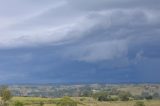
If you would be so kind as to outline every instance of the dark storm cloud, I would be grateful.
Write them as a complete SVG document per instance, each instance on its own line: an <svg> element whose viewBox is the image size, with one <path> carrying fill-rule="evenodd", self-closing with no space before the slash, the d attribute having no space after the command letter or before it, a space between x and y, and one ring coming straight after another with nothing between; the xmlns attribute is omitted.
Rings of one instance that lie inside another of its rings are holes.
<svg viewBox="0 0 160 106"><path fill-rule="evenodd" d="M116 0L100 0L102 1L96 0L86 0L88 1L84 0L79 0L81 1L75 0L68 0L70 4L74 7L78 9L87 10L94 11L92 10L97 10L112 9L117 9L122 8L126 9L131 8L131 9L136 8L141 8L154 9L158 9L159 7L160 1L156 0L140 0L142 1L136 0L120 0L122 1Z"/></svg>
<svg viewBox="0 0 160 106"><path fill-rule="evenodd" d="M5 10L0 12L0 59L2 62L0 66L0 74L4 77L1 77L2 82L8 82L12 79L15 79L15 82L19 82L15 78L18 76L22 76L20 82L72 82L74 78L74 82L108 82L141 81L160 81L157 75L152 74L155 73L159 73L160 49L160 16L159 9L160 1L156 0L120 0L122 1L114 0L80 0L44 1L37 2L30 0L24 0L24 2L20 2L17 0L10 4L4 0L0 0L0 10ZM155 76L153 80L151 78ZM8 6L11 8L6 8Z"/></svg>

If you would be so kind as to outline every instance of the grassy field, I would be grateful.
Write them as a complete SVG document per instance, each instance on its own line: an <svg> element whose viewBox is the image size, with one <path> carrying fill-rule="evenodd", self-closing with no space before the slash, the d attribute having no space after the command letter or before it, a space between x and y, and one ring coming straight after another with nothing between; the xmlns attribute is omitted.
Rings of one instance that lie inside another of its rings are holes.
<svg viewBox="0 0 160 106"><path fill-rule="evenodd" d="M46 104L55 104L57 100L58 102L59 98L53 98L55 99L51 98L47 98L35 97L14 97L10 100L13 102L16 101L20 101L24 103L25 104L40 104L38 103L42 102Z"/></svg>
<svg viewBox="0 0 160 106"><path fill-rule="evenodd" d="M73 97L75 98L71 98L78 102L83 104L78 104L78 106L134 106L134 105L136 101L120 101L104 102L100 102L93 100L95 99L89 98L84 98L83 97L83 101L81 100L82 98L77 97ZM13 102L16 101L20 101L24 103L25 105L26 106L39 106L40 101L41 102L43 102L46 104L43 106L56 106L55 102L61 98L48 98L32 97L13 97L11 101ZM149 101L145 100L142 102L144 102L146 106L160 106L160 100L151 100Z"/></svg>
<svg viewBox="0 0 160 106"><path fill-rule="evenodd" d="M134 106L134 105L136 101L129 101L127 102L120 101L116 102L90 102L86 103L85 102L86 106ZM144 101L145 105L148 106L160 106L160 101Z"/></svg>

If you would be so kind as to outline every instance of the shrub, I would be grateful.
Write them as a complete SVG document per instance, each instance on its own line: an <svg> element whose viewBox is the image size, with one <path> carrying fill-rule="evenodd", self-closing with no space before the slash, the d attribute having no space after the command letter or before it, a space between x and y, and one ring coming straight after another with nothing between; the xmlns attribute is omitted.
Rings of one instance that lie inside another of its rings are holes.
<svg viewBox="0 0 160 106"><path fill-rule="evenodd" d="M1 98L4 102L9 101L12 97L12 95L9 89L7 88L9 87L3 86L0 88L0 96L3 98Z"/></svg>
<svg viewBox="0 0 160 106"><path fill-rule="evenodd" d="M85 98L80 98L80 101L85 101L87 99Z"/></svg>
<svg viewBox="0 0 160 106"><path fill-rule="evenodd" d="M145 99L150 100L153 98L148 92L142 92L141 96Z"/></svg>
<svg viewBox="0 0 160 106"><path fill-rule="evenodd" d="M64 97L56 103L57 105L58 106L77 106L77 102L76 102L68 97Z"/></svg>
<svg viewBox="0 0 160 106"><path fill-rule="evenodd" d="M140 95L135 95L134 98L136 100L143 100L144 98Z"/></svg>
<svg viewBox="0 0 160 106"><path fill-rule="evenodd" d="M99 101L108 101L109 100L109 96L108 96L107 92L97 92L99 93L95 93L93 96L93 98Z"/></svg>
<svg viewBox="0 0 160 106"><path fill-rule="evenodd" d="M108 101L118 101L119 99L119 97L115 96L108 96Z"/></svg>
<svg viewBox="0 0 160 106"><path fill-rule="evenodd" d="M128 92L120 92L119 95L120 100L124 101L128 101L129 99L130 96L131 98L131 94Z"/></svg>
<svg viewBox="0 0 160 106"><path fill-rule="evenodd" d="M13 106L24 106L24 104L23 103L19 101L15 101Z"/></svg>
<svg viewBox="0 0 160 106"><path fill-rule="evenodd" d="M160 97L159 93L156 92L152 95L154 99L159 99Z"/></svg>
<svg viewBox="0 0 160 106"><path fill-rule="evenodd" d="M44 103L42 102L40 102L40 106L44 106Z"/></svg>
<svg viewBox="0 0 160 106"><path fill-rule="evenodd" d="M145 106L144 102L140 101L138 101L133 105L136 106Z"/></svg>

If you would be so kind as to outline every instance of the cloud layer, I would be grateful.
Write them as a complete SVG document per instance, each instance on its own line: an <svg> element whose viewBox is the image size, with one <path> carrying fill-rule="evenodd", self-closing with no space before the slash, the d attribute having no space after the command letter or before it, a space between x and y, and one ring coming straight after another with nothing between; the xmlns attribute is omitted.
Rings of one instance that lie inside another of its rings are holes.
<svg viewBox="0 0 160 106"><path fill-rule="evenodd" d="M37 2L30 0L24 0L23 2L19 0L9 1L0 0L0 52L1 50L0 59L2 60L2 64L0 67L0 73L5 74L11 73L10 74L1 78L7 82L16 76L14 73L25 73L20 75L24 76L24 82L27 82L27 77L32 78L34 74L38 73L39 76L44 77L42 82L62 82L67 78L69 83L74 78L78 78L77 81L82 81L81 78L84 78L86 82L95 81L103 82L107 81L114 82L118 81L123 82L127 79L134 82L134 77L139 81L160 81L158 76L151 74L154 69L154 73L159 73L160 53L160 20L159 8L160 2L156 0L124 0L120 1L114 0L82 0L78 1L72 0L64 0L60 1L56 0L50 1L45 1L41 0ZM114 77L106 79L106 76L114 76ZM36 81L40 79L38 77L32 80ZM101 71L103 73L98 75L97 72ZM64 74L59 73L58 70L61 70ZM155 76L155 79L149 79L154 76ZM46 70L49 74L45 75ZM92 77L87 78L88 74ZM12 69L7 67L11 65ZM83 69L79 67L87 67ZM65 73L69 73L65 77ZM97 76L97 80L93 79ZM75 66L71 67L73 63ZM125 76L119 77L124 74ZM17 65L20 65L18 69ZM79 75L74 73L80 73ZM144 67L148 66L148 68Z"/></svg>

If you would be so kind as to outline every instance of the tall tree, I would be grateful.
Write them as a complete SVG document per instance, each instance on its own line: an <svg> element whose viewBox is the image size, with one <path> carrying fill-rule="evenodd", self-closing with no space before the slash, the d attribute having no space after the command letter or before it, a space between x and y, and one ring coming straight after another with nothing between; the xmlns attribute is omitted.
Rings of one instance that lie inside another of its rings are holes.
<svg viewBox="0 0 160 106"><path fill-rule="evenodd" d="M2 99L4 102L9 101L12 97L11 91L9 90L7 86L1 86L0 89L0 95Z"/></svg>

